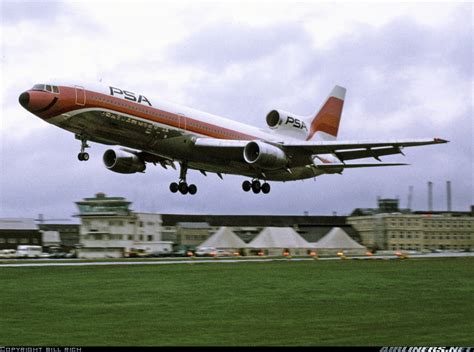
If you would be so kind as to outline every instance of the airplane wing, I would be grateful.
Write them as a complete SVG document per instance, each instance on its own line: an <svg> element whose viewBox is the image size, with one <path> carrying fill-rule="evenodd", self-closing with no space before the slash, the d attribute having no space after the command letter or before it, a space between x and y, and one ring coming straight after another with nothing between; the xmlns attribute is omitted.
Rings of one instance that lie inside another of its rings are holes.
<svg viewBox="0 0 474 352"><path fill-rule="evenodd" d="M265 141L266 143L271 144L289 152L306 152L310 154L334 154L341 161L372 157L380 161L379 157L392 154L403 154L402 149L405 147L410 147L434 144L446 143L449 141L439 138L423 139L404 140L382 141L375 140L357 141L293 141L279 142ZM194 146L203 148L210 153L214 152L224 156L241 155L240 153L250 141L242 140L227 140L208 138L197 138ZM380 164L373 164L378 165L383 166Z"/></svg>
<svg viewBox="0 0 474 352"><path fill-rule="evenodd" d="M296 149L305 150L312 154L333 154L338 157L341 161L372 157L378 160L380 156L395 154L404 154L401 148L434 144L446 143L449 141L439 138L431 139L398 140L388 141L369 140L365 141L337 141L303 142L297 142L293 141L274 144L285 150L292 150Z"/></svg>

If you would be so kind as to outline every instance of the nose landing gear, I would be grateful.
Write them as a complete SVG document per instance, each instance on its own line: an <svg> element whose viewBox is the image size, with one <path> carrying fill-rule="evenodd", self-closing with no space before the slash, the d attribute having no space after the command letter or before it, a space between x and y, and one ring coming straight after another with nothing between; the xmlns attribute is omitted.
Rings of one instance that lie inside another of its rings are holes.
<svg viewBox="0 0 474 352"><path fill-rule="evenodd" d="M77 136L75 137L81 141L81 151L78 155L78 160L82 161L86 161L89 160L89 154L86 152L85 151L86 148L90 148L91 147L87 144L87 140L84 136L80 136L76 135Z"/></svg>

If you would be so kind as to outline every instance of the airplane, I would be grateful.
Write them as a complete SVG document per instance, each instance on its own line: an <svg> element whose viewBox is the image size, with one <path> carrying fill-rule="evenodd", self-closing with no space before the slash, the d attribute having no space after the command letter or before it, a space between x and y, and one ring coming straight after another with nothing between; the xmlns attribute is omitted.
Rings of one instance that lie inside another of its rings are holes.
<svg viewBox="0 0 474 352"><path fill-rule="evenodd" d="M379 157L394 154L404 154L402 148L444 143L449 141L439 138L391 140L339 141L337 137L346 93L346 89L336 84L319 110L308 116L301 116L278 109L272 109L266 116L267 130L158 99L150 99L144 95L113 86L96 86L73 85L35 84L32 88L20 94L19 102L22 107L43 120L73 133L82 144L77 158L81 161L89 161L89 155L85 150L90 147L87 141L122 147L118 149L107 149L102 156L105 167L112 171L125 174L144 172L148 163L176 169L175 162L180 166L179 181L171 183L169 187L172 193L197 194L197 185L187 183L187 169L199 170L202 174L215 173L222 179L222 174L233 174L248 177L242 184L242 189L247 192L268 194L271 190L268 181L290 181L314 178L323 174L341 174L345 169L352 168L408 165L401 163L383 163ZM379 163L346 163L346 161L373 157Z"/></svg>

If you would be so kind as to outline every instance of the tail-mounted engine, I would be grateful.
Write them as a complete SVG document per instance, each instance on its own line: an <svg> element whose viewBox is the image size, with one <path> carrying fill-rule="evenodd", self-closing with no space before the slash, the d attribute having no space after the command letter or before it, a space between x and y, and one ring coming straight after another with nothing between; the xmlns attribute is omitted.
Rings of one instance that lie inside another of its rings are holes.
<svg viewBox="0 0 474 352"><path fill-rule="evenodd" d="M115 151L117 150L109 149L104 152L103 159L104 163L107 169L118 173L129 174L139 172L143 172L146 168L146 163L136 155L127 151L121 150Z"/></svg>
<svg viewBox="0 0 474 352"><path fill-rule="evenodd" d="M272 110L267 114L266 119L267 124L270 128L270 129L274 130L279 134L286 135L297 138L301 139L305 139L308 134L308 128L305 122L305 118L300 116L295 115L281 110Z"/></svg>

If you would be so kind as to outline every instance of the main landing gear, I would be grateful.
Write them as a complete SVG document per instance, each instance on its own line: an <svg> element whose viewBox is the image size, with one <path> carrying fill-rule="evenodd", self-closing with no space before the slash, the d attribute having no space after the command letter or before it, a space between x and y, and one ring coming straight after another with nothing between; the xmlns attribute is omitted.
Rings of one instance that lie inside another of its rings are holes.
<svg viewBox="0 0 474 352"><path fill-rule="evenodd" d="M82 161L86 161L89 160L89 155L86 151L85 153L85 149L91 147L87 144L87 140L85 137L81 136L77 136L75 137L81 141L81 151L78 155L78 160Z"/></svg>
<svg viewBox="0 0 474 352"><path fill-rule="evenodd" d="M193 195L197 193L197 189L196 185L192 184L188 185L186 181L186 176L188 167L187 166L187 162L184 162L180 163L180 178L179 183L174 182L170 184L170 190L173 194L179 192L184 195L189 193L189 194Z"/></svg>
<svg viewBox="0 0 474 352"><path fill-rule="evenodd" d="M261 182L257 179L255 179L251 182L247 180L242 183L242 188L245 192L249 192L251 190L256 194L260 193L260 191L265 194L269 193L271 188L269 183L265 182L262 185Z"/></svg>

